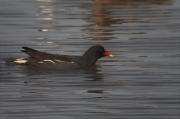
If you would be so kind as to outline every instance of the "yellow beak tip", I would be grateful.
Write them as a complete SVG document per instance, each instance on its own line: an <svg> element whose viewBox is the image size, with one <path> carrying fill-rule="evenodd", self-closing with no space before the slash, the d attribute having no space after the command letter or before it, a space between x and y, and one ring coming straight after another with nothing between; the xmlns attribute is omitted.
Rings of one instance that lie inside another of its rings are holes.
<svg viewBox="0 0 180 119"><path fill-rule="evenodd" d="M111 58L113 57L113 56L112 54L107 57Z"/></svg>

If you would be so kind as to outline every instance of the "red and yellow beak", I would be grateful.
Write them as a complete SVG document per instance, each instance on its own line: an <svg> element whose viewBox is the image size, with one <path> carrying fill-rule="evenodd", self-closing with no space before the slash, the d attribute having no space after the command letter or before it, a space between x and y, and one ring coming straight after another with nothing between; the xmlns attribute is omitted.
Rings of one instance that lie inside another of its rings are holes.
<svg viewBox="0 0 180 119"><path fill-rule="evenodd" d="M104 56L106 56L110 58L114 57L113 56L111 52L110 52L106 49L105 48Z"/></svg>

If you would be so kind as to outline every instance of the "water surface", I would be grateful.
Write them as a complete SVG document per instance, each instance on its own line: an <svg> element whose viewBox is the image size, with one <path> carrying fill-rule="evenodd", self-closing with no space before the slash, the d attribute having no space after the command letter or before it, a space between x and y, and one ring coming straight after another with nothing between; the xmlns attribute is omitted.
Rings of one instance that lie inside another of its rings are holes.
<svg viewBox="0 0 180 119"><path fill-rule="evenodd" d="M85 0L30 0L26 1L22 0L0 0L0 91L0 119L91 119L179 119L180 117L180 58L180 2L176 0ZM23 66L18 66L8 62L14 59L27 56L20 51L22 46L28 46L45 52L73 55L81 55L86 49L95 44L101 44L113 52L114 56L112 59L104 58L97 64L97 68L92 71L83 71L83 70L63 72L59 71L51 72L30 70Z"/></svg>

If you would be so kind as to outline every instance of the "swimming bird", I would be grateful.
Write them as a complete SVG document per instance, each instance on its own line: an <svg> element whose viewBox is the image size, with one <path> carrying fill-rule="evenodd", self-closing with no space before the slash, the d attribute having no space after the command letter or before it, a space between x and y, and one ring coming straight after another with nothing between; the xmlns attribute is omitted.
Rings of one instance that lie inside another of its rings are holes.
<svg viewBox="0 0 180 119"><path fill-rule="evenodd" d="M68 66L68 68L73 68L74 66L77 67L82 68L86 68L91 67L95 65L97 60L103 57L113 57L112 53L110 52L102 46L100 45L95 45L91 47L81 56L66 55L58 54L52 54L40 51L27 47L22 47L22 49L21 51L29 55L29 57L16 59L14 62L17 64L35 66L33 67L50 68L54 67L59 68L63 68Z"/></svg>

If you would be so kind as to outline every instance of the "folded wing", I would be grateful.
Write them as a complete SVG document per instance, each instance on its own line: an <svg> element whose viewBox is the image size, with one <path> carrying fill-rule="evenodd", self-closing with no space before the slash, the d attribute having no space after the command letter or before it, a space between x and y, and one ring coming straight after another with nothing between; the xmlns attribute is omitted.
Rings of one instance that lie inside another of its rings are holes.
<svg viewBox="0 0 180 119"><path fill-rule="evenodd" d="M44 52L39 51L28 47L21 47L24 49L22 50L21 51L29 55L31 59L32 58L33 58L37 60L59 60L69 62L73 61L72 60L72 58L70 57L65 55L51 54Z"/></svg>

